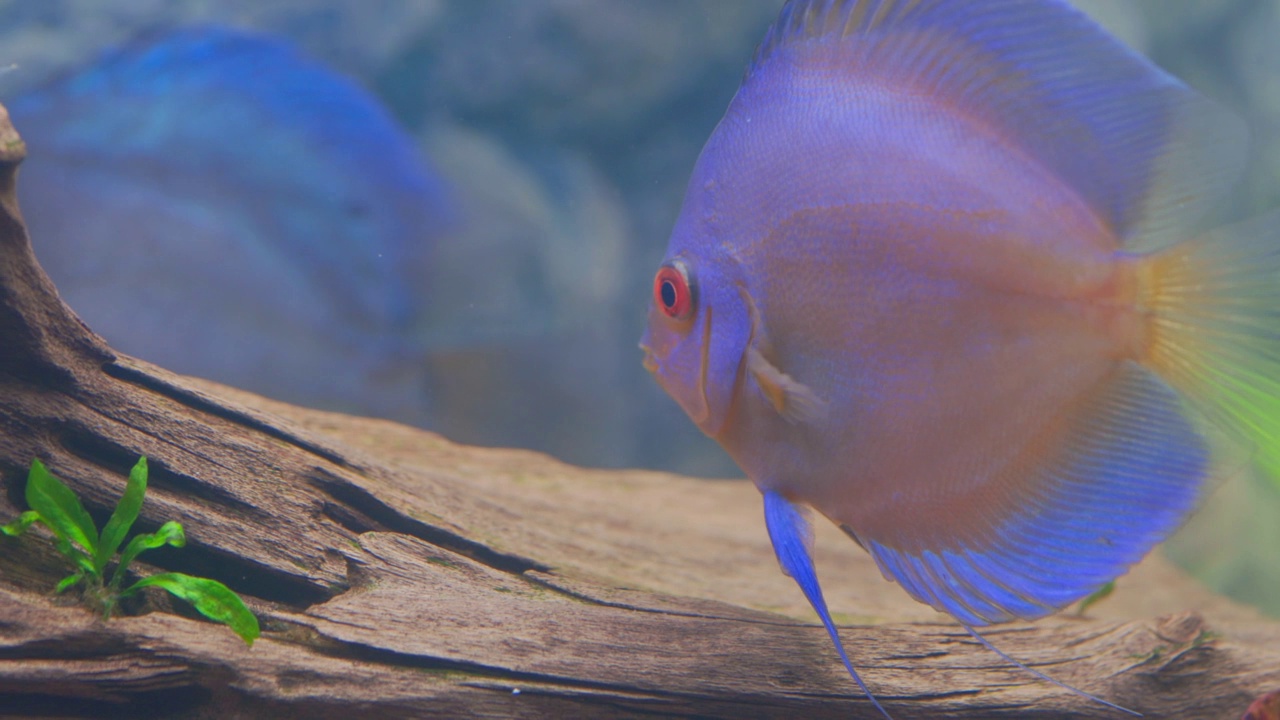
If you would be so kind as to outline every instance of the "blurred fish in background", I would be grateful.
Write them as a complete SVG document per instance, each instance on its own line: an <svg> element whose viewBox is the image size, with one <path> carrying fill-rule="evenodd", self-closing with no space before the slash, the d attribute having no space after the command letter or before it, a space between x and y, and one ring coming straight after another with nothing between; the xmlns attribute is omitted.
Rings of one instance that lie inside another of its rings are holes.
<svg viewBox="0 0 1280 720"><path fill-rule="evenodd" d="M12 0L0 3L0 65L18 64L0 78L0 95L30 147L19 190L38 256L72 307L119 348L178 371L201 375L299 404L400 419L469 443L535 448L580 465L653 467L710 477L740 475L733 464L648 378L635 345L645 322L643 307L698 152L731 99L755 46L782 6L782 0L368 0ZM1252 165L1211 228L1280 205L1280 3L1267 0L1075 0L1113 33L1201 92L1244 115L1252 127ZM1215 587L1280 614L1280 488L1244 472L1218 491L1166 551ZM174 43L204 33L264 46L254 63L202 62ZM279 89L295 80L336 101L292 106ZM153 343L130 348L105 322L114 316ZM165 350L203 356L207 364L183 366L161 355ZM254 385L252 370L267 365L268 381ZM269 58L296 69L263 71ZM124 99L108 82L133 89ZM130 249L143 236L150 251Z"/></svg>
<svg viewBox="0 0 1280 720"><path fill-rule="evenodd" d="M117 348L180 372L223 381L284 400L413 421L421 420L423 350L413 331L425 303L422 280L430 271L429 252L449 214L442 180L426 169L413 142L374 98L358 86L270 37L202 26L138 40L95 64L12 99L9 110L28 145L30 160L23 165L19 196L38 256L68 303Z"/></svg>

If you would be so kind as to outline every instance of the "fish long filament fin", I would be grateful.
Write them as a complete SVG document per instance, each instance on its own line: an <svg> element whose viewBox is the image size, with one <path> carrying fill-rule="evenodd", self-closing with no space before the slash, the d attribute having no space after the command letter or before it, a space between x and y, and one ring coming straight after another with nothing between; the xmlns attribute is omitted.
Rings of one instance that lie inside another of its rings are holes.
<svg viewBox="0 0 1280 720"><path fill-rule="evenodd" d="M877 710L888 720L893 720L868 688L854 668L844 649L837 630L831 618L811 560L812 531L808 519L802 509L776 492L771 490L764 492L764 504L766 524L777 557L784 572L795 580L820 618L849 674Z"/></svg>
<svg viewBox="0 0 1280 720"><path fill-rule="evenodd" d="M1028 666L1006 654L988 641L969 624L961 622L959 623L981 644L1007 662L1041 679L1076 695L1119 711L1137 717L1144 717L1141 713L1121 706L1076 688Z"/></svg>

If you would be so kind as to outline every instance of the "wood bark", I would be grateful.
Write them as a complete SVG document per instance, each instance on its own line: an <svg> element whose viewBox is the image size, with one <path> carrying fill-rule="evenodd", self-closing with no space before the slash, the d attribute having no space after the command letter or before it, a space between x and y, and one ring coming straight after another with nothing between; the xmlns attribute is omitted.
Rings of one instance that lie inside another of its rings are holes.
<svg viewBox="0 0 1280 720"><path fill-rule="evenodd" d="M110 512L138 455L150 458L151 485L137 530L150 532L169 519L184 523L188 547L154 552L141 571L174 570L220 579L244 596L263 622L264 635L252 648L178 604L154 597L128 615L105 622L50 589L66 571L46 534L0 539L0 715L74 717L588 717L837 718L878 717L848 678L798 590L779 572L765 536L758 493L745 482L708 482L653 472L584 470L530 452L462 447L426 432L389 423L300 409L166 371L113 351L63 304L32 254L13 191L24 147L5 116L0 127L0 521L22 511L26 468L38 456L79 494L100 524ZM1204 590L1156 557L1135 570L1090 618L1062 617L990 630L990 640L1024 662L1107 699L1159 718L1239 718L1254 698L1280 687L1280 624ZM1103 718L1117 714L1018 671L972 641L961 628L912 601L836 530L818 531L818 566L849 650L873 690L897 718Z"/></svg>

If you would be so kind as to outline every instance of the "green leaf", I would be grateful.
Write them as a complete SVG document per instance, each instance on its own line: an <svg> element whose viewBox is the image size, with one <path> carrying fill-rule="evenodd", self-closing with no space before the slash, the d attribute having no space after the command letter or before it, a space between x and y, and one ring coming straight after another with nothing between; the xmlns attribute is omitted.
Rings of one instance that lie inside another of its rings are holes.
<svg viewBox="0 0 1280 720"><path fill-rule="evenodd" d="M54 530L53 537L56 547L63 556L82 571L92 574L96 572L91 559L85 552L73 546L69 540ZM37 523L43 524L52 528L49 522L42 517L35 511L26 511L13 521L0 527L0 533L15 537L21 534L31 525Z"/></svg>
<svg viewBox="0 0 1280 720"><path fill-rule="evenodd" d="M53 536L56 547L65 558L83 572L93 576L102 577L97 572L91 557L87 553L72 545L70 541L54 531ZM47 521L41 518L40 522L47 525Z"/></svg>
<svg viewBox="0 0 1280 720"><path fill-rule="evenodd" d="M1076 611L1076 616L1083 616L1086 610L1091 606L1109 596L1115 590L1115 582L1114 580L1107 583L1091 594L1080 601Z"/></svg>
<svg viewBox="0 0 1280 720"><path fill-rule="evenodd" d="M146 550L157 548L167 545L179 548L185 546L185 535L181 525L175 521L169 521L160 527L156 533L138 535L133 538L122 553L119 562L112 579L112 585L118 587L128 566L138 554Z"/></svg>
<svg viewBox="0 0 1280 720"><path fill-rule="evenodd" d="M84 572L78 572L62 579L55 588L55 593L61 593L80 582L84 576Z"/></svg>
<svg viewBox="0 0 1280 720"><path fill-rule="evenodd" d="M49 473L46 467L37 459L32 463L26 488L26 499L32 510L36 511L55 534L81 547L91 556L95 553L98 542L98 534L94 523L73 491Z"/></svg>
<svg viewBox="0 0 1280 720"><path fill-rule="evenodd" d="M20 535L33 523L41 520L39 513L32 511L25 511L17 518L4 526L0 526L0 530L3 534L15 537Z"/></svg>
<svg viewBox="0 0 1280 720"><path fill-rule="evenodd" d="M236 594L220 582L211 579L195 577L179 573L164 573L143 578L126 590L121 596L129 595L146 587L160 587L174 595L191 603L201 614L210 619L227 625L250 646L260 633L258 621Z"/></svg>
<svg viewBox="0 0 1280 720"><path fill-rule="evenodd" d="M103 572L110 559L116 553L139 514L146 490L148 474L147 460L144 455L138 461L131 471L124 492L113 513L103 530L94 558L94 563L99 574Z"/></svg>

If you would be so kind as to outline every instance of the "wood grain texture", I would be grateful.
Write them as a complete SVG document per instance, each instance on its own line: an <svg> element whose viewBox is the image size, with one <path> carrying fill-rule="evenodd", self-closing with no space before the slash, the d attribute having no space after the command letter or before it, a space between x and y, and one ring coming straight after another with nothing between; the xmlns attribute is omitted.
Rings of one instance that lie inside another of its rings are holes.
<svg viewBox="0 0 1280 720"><path fill-rule="evenodd" d="M217 578L245 596L264 624L264 635L253 647L158 595L109 623L48 591L65 572L46 536L0 539L0 715L7 717L572 717L851 718L876 716L849 681L799 591L779 572L764 532L758 493L745 482L709 482L652 472L580 470L531 452L461 447L429 433L388 423L295 408L167 371L113 352L63 305L32 255L12 191L23 147L5 119L0 128L0 518L19 513L27 465L37 456L77 492L100 523L107 517L138 454L150 457L151 485L137 530L152 531L168 519L184 523L190 544L152 553L140 571L175 570ZM1088 619L1063 618L993 629L988 637L1010 654L1067 682L1158 718L1236 718L1260 695L1280 687L1280 624L1206 591L1155 556L1134 571ZM819 528L817 562L849 650L873 689L897 718L1102 718L1116 715L1019 672L974 643L961 628L912 601L837 530Z"/></svg>

